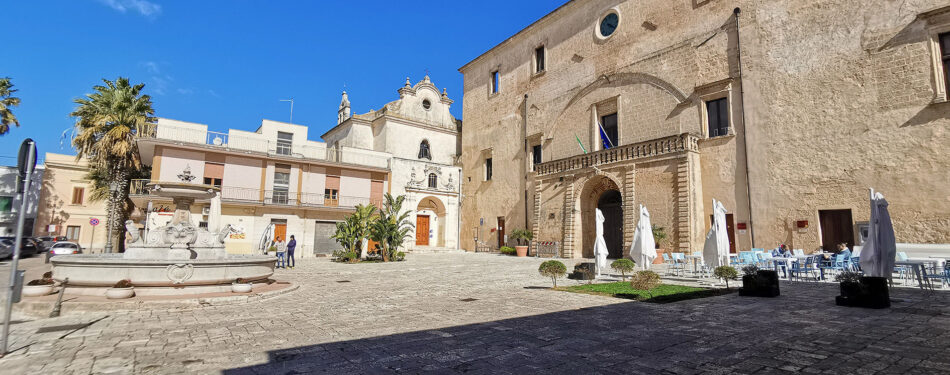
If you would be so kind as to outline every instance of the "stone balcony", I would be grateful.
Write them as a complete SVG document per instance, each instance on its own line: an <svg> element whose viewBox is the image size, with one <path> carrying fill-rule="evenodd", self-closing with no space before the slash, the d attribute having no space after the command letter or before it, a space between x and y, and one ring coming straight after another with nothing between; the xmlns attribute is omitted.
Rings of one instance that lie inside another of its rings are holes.
<svg viewBox="0 0 950 375"><path fill-rule="evenodd" d="M654 158L681 153L687 151L698 151L698 136L688 133L687 133L626 145L619 146L594 152L546 162L536 165L535 170L538 176L544 176L579 170L584 168L602 166L625 161Z"/></svg>
<svg viewBox="0 0 950 375"><path fill-rule="evenodd" d="M315 208L340 209L349 210L360 204L366 205L373 204L377 207L382 207L382 201L378 199L373 199L366 197L359 197L339 195L329 195L321 193L316 193L276 190L265 190L249 188L222 186L220 188L222 203L284 207ZM133 198L148 199L152 198L163 199L152 195L146 186L151 180L131 180L129 196Z"/></svg>

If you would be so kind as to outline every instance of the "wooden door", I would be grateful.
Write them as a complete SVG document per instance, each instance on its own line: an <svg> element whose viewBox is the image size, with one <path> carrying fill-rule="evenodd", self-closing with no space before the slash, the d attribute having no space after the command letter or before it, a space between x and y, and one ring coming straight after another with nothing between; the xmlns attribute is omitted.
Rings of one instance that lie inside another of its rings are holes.
<svg viewBox="0 0 950 375"><path fill-rule="evenodd" d="M287 242L286 229L286 224L275 224L274 235L274 236L273 240L276 241L278 237L286 243Z"/></svg>
<svg viewBox="0 0 950 375"><path fill-rule="evenodd" d="M425 215L417 215L416 236L416 246L429 246L429 216Z"/></svg>
<svg viewBox="0 0 950 375"><path fill-rule="evenodd" d="M826 251L833 252L837 251L837 243L846 243L849 248L853 248L854 244L854 231L851 212L850 208L841 210L819 210L819 217L821 233L822 248Z"/></svg>
<svg viewBox="0 0 950 375"><path fill-rule="evenodd" d="M733 214L729 214L725 214L726 222L726 228L728 236L729 243L730 253L737 253L736 246L735 233L734 222L734 218ZM710 220L711 226L714 222L714 215L710 215Z"/></svg>
<svg viewBox="0 0 950 375"><path fill-rule="evenodd" d="M504 217L497 217L498 226L497 231L498 237L497 235L498 248L506 246L505 241L505 221Z"/></svg>

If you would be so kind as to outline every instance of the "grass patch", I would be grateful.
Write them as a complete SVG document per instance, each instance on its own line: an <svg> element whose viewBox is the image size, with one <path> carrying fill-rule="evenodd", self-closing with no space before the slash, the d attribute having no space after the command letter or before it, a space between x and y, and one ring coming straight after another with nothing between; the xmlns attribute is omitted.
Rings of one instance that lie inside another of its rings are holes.
<svg viewBox="0 0 950 375"><path fill-rule="evenodd" d="M615 282L613 283L589 284L558 288L558 290L579 293L602 295L653 303L668 303L698 298L703 298L722 295L730 293L732 291L721 289L711 289L678 285L662 284L649 291L634 289L631 287L629 282Z"/></svg>

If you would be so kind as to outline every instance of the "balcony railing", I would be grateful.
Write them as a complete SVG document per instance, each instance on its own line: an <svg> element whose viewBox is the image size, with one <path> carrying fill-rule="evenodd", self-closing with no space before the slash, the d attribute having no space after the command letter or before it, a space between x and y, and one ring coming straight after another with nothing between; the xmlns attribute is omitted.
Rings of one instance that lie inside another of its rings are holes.
<svg viewBox="0 0 950 375"><path fill-rule="evenodd" d="M288 157L351 164L388 169L390 164L390 157L368 151L350 148L338 149L328 149L324 147L311 144L289 144L284 141L262 139L258 137L222 133L166 124L162 124L157 127L152 138L177 142L196 144L228 150L256 152L270 156Z"/></svg>
<svg viewBox="0 0 950 375"><path fill-rule="evenodd" d="M223 202L253 204L259 204L273 206L316 207L331 207L352 208L360 204L366 205L371 204L381 207L381 200L364 197L357 197L336 195L332 196L318 193L309 193L280 190L262 190L258 189L223 186L221 190L221 198ZM145 187L151 180L133 180L130 185L130 196L148 196L151 192Z"/></svg>
<svg viewBox="0 0 950 375"><path fill-rule="evenodd" d="M538 164L535 170L539 176L554 174L591 167L609 164L622 161L648 158L667 155L687 151L698 151L698 137L688 133L681 134L643 142L620 146L608 149Z"/></svg>

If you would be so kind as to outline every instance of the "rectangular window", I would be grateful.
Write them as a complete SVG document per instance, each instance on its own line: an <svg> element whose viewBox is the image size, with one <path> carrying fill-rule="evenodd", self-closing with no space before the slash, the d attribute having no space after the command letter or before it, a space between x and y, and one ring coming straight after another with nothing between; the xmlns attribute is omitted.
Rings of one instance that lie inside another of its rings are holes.
<svg viewBox="0 0 950 375"><path fill-rule="evenodd" d="M325 195L324 197L326 206L337 206L339 201L339 193L337 189L325 189Z"/></svg>
<svg viewBox="0 0 950 375"><path fill-rule="evenodd" d="M499 72L494 70L491 74L491 80L490 84L491 92L492 94L500 92L499 91Z"/></svg>
<svg viewBox="0 0 950 375"><path fill-rule="evenodd" d="M80 226L68 226L66 229L66 236L68 241L77 241L79 240L80 232Z"/></svg>
<svg viewBox="0 0 950 375"><path fill-rule="evenodd" d="M602 140L603 149L615 147L619 145L618 117L616 113L607 115L601 117L601 125L603 128L603 134L601 136ZM606 134L606 139L603 139L603 135Z"/></svg>
<svg viewBox="0 0 950 375"><path fill-rule="evenodd" d="M290 165L275 164L274 180L273 203L278 204L287 204L289 196L290 170L291 169Z"/></svg>
<svg viewBox="0 0 950 375"><path fill-rule="evenodd" d="M203 183L206 185L211 185L220 188L222 184L222 179L219 178L205 177Z"/></svg>
<svg viewBox="0 0 950 375"><path fill-rule="evenodd" d="M82 187L74 187L73 190L72 198L71 203L75 205L79 205L83 204L84 192L84 188Z"/></svg>
<svg viewBox="0 0 950 375"><path fill-rule="evenodd" d="M532 146L532 155L533 163L531 164L535 165L540 164L542 161L542 148L540 144L539 144Z"/></svg>
<svg viewBox="0 0 950 375"><path fill-rule="evenodd" d="M536 74L545 71L545 50L544 46L541 46L535 49Z"/></svg>
<svg viewBox="0 0 950 375"><path fill-rule="evenodd" d="M715 137L729 135L729 122L728 101L727 97L719 99L708 101L706 103L708 130L708 135L710 138Z"/></svg>
<svg viewBox="0 0 950 375"><path fill-rule="evenodd" d="M276 153L282 155L291 155L292 151L292 142L293 134L285 132L277 132L277 146Z"/></svg>
<svg viewBox="0 0 950 375"><path fill-rule="evenodd" d="M0 197L0 212L11 212L12 210L13 197L6 196L4 197Z"/></svg>
<svg viewBox="0 0 950 375"><path fill-rule="evenodd" d="M485 161L485 180L489 182L492 178L492 158L487 158Z"/></svg>
<svg viewBox="0 0 950 375"><path fill-rule="evenodd" d="M939 42L941 53L941 58L946 87L950 88L950 32L946 33L939 34Z"/></svg>

